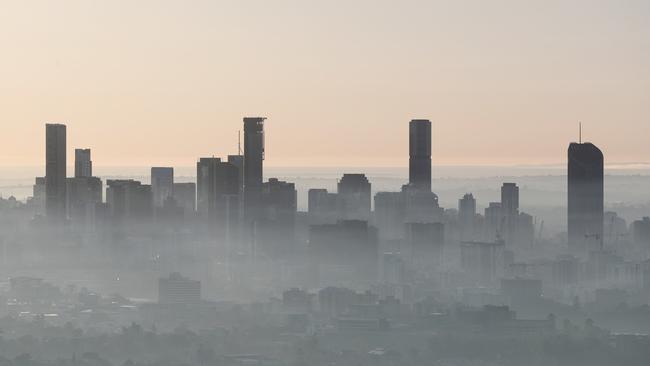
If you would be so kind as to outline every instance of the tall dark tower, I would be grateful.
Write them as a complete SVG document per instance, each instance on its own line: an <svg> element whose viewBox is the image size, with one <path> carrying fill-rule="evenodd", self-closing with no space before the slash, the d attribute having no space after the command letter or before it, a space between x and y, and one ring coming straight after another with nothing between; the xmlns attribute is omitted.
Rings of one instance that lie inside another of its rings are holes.
<svg viewBox="0 0 650 366"><path fill-rule="evenodd" d="M247 221L253 221L259 213L262 189L263 177L264 143L264 125L265 117L246 117L243 119L244 125L244 215Z"/></svg>
<svg viewBox="0 0 650 366"><path fill-rule="evenodd" d="M431 122L428 120L416 119L410 121L409 128L409 184L416 189L429 192L431 191Z"/></svg>
<svg viewBox="0 0 650 366"><path fill-rule="evenodd" d="M66 213L66 126L62 124L46 124L46 177L45 181L46 189L46 215L50 221L64 221Z"/></svg>
<svg viewBox="0 0 650 366"><path fill-rule="evenodd" d="M602 249L603 244L604 188L604 161L603 154L593 143L571 143L568 149L568 242L570 250L576 254L586 254L590 251Z"/></svg>

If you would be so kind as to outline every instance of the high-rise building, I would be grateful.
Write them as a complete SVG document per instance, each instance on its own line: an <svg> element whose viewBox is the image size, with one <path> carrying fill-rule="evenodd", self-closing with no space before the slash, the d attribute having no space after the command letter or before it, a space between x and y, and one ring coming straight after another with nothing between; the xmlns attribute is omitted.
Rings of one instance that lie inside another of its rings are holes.
<svg viewBox="0 0 650 366"><path fill-rule="evenodd" d="M501 240L502 236L503 222L503 216L501 204L500 202L490 202L488 206L484 209L485 223L485 232L484 236L488 241L495 240Z"/></svg>
<svg viewBox="0 0 650 366"><path fill-rule="evenodd" d="M407 223L405 226L405 241L410 252L413 264L417 267L422 269L435 267L440 265L442 261L444 242L444 224L440 223Z"/></svg>
<svg viewBox="0 0 650 366"><path fill-rule="evenodd" d="M111 218L116 222L137 219L139 220L151 218L153 211L153 202L151 185L143 185L140 181L130 180L107 180L106 201Z"/></svg>
<svg viewBox="0 0 650 366"><path fill-rule="evenodd" d="M197 164L197 212L202 215L207 215L209 202L209 191L213 184L212 182L214 173L213 170L215 165L221 162L221 158L212 157L210 158L200 158Z"/></svg>
<svg viewBox="0 0 650 366"><path fill-rule="evenodd" d="M226 251L231 251L233 247L239 241L240 233L241 211L240 177L238 167L230 163L222 162L220 158L201 158L197 164L197 207L199 215L208 223L218 245L222 245Z"/></svg>
<svg viewBox="0 0 650 366"><path fill-rule="evenodd" d="M396 240L404 238L405 204L403 192L377 192L374 197L374 223L378 230L379 238L386 240Z"/></svg>
<svg viewBox="0 0 650 366"><path fill-rule="evenodd" d="M56 221L60 221L65 219L66 209L66 126L62 124L46 124L46 213L49 220Z"/></svg>
<svg viewBox="0 0 650 366"><path fill-rule="evenodd" d="M45 177L35 177L35 183L33 186L33 191L32 204L34 208L34 215L45 215L46 190Z"/></svg>
<svg viewBox="0 0 650 366"><path fill-rule="evenodd" d="M294 183L281 181L276 178L270 178L267 182L263 183L263 189L261 199L261 212L256 224L257 232L257 236L263 239L264 248L258 248L265 254L273 258L288 258L295 254L294 246L295 240L295 221L297 210L297 193Z"/></svg>
<svg viewBox="0 0 650 366"><path fill-rule="evenodd" d="M308 211L311 224L315 224L332 223L336 222L337 208L337 194L333 193L329 193L327 189L309 189L308 194Z"/></svg>
<svg viewBox="0 0 650 366"><path fill-rule="evenodd" d="M345 220L358 220L369 221L371 209L371 185L367 178L364 174L344 174L338 184L339 214L339 218Z"/></svg>
<svg viewBox="0 0 650 366"><path fill-rule="evenodd" d="M409 184L415 188L425 191L431 191L431 126L430 120L416 119L409 122Z"/></svg>
<svg viewBox="0 0 650 366"><path fill-rule="evenodd" d="M86 177L82 176L78 177L67 178L67 215L70 219L73 225L80 228L92 228L95 222L95 216L97 205L102 202L102 191L103 185L101 179L96 177Z"/></svg>
<svg viewBox="0 0 650 366"><path fill-rule="evenodd" d="M84 177L85 178L92 177L92 170L91 149L75 149L75 177L78 178Z"/></svg>
<svg viewBox="0 0 650 366"><path fill-rule="evenodd" d="M433 223L437 222L441 222L444 210L439 206L438 197L436 194L430 191L419 189L415 186L409 184L402 187L402 192L404 196L405 204L405 222Z"/></svg>
<svg viewBox="0 0 650 366"><path fill-rule="evenodd" d="M228 163L229 163L237 167L239 171L239 180L240 192L243 192L244 178L244 156L242 155L228 155Z"/></svg>
<svg viewBox="0 0 650 366"><path fill-rule="evenodd" d="M507 247L512 247L516 241L516 233L518 228L519 218L519 187L514 183L503 183L501 190L501 224L500 222L501 235L504 240Z"/></svg>
<svg viewBox="0 0 650 366"><path fill-rule="evenodd" d="M182 208L185 215L189 215L193 214L196 210L196 184L191 182L185 183L174 183L173 188L173 197L176 203Z"/></svg>
<svg viewBox="0 0 650 366"><path fill-rule="evenodd" d="M340 274L342 268L346 268L354 273L352 276L346 276L348 281L360 280L365 281L373 281L377 280L379 258L377 230L364 221L354 220L345 220L335 224L315 225L310 226L309 235L309 251L313 269L319 273L317 277L319 282L328 283L325 279L333 275Z"/></svg>
<svg viewBox="0 0 650 366"><path fill-rule="evenodd" d="M604 161L603 154L593 143L571 143L568 150L568 245L574 254L586 254L590 251L602 249L603 243L604 209Z"/></svg>
<svg viewBox="0 0 650 366"><path fill-rule="evenodd" d="M173 198L174 176L174 169L171 167L151 167L151 182L154 207L158 208L163 207L165 203L169 198Z"/></svg>
<svg viewBox="0 0 650 366"><path fill-rule="evenodd" d="M239 169L233 164L222 162L220 158L201 158L197 164L197 206L199 214L214 219L219 215L220 206L223 202L224 196L238 196L240 191L239 188Z"/></svg>
<svg viewBox="0 0 650 366"><path fill-rule="evenodd" d="M461 267L473 285L484 286L494 285L497 280L503 276L504 268L504 250L505 244L501 239L493 242L461 242Z"/></svg>
<svg viewBox="0 0 650 366"><path fill-rule="evenodd" d="M640 220L634 220L630 226L630 230L632 233L632 238L635 245L644 252L650 251L650 217L644 217Z"/></svg>
<svg viewBox="0 0 650 366"><path fill-rule="evenodd" d="M264 142L264 125L265 117L246 117L243 119L244 125L244 215L247 221L254 221L259 215L263 178Z"/></svg>
<svg viewBox="0 0 650 366"><path fill-rule="evenodd" d="M274 219L288 214L293 222L293 220L297 210L297 192L294 185L296 184L278 180L277 178L270 178L267 182L263 183L263 194L262 199L263 203L264 217Z"/></svg>
<svg viewBox="0 0 650 366"><path fill-rule="evenodd" d="M513 214L518 213L519 209L519 187L514 183L503 183L501 190L501 205L502 211L506 214Z"/></svg>
<svg viewBox="0 0 650 366"><path fill-rule="evenodd" d="M467 193L459 201L458 206L458 210L459 220L461 224L467 225L471 225L473 222L477 212L476 209L476 200L471 193Z"/></svg>

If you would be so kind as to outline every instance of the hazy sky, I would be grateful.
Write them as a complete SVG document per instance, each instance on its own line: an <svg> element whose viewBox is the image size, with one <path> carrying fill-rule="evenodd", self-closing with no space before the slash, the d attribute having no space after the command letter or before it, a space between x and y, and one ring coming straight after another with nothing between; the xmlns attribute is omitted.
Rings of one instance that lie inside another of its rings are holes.
<svg viewBox="0 0 650 366"><path fill-rule="evenodd" d="M434 163L439 164L535 164L564 162L568 141L577 139L577 121L584 122L584 136L604 149L607 163L650 161L650 1L520 1L305 1L142 1L54 1L0 0L0 124L2 131L0 166L39 165L44 161L44 123L50 121L68 124L68 147L91 147L95 165L192 165L199 156L235 154L242 115L267 115L267 164L279 166L300 165L405 165L407 161L407 128L410 118L430 118L434 123Z"/></svg>

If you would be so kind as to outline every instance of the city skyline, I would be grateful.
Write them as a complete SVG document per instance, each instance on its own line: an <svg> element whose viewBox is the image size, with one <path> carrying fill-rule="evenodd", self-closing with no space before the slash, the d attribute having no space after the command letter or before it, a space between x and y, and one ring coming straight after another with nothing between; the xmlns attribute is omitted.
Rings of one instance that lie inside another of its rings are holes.
<svg viewBox="0 0 650 366"><path fill-rule="evenodd" d="M584 137L605 149L609 162L643 162L650 152L643 136L647 133L648 67L649 4L641 1L625 2L539 2L532 7L515 2L442 4L438 2L409 2L410 6L362 1L344 5L331 3L309 6L283 1L274 6L260 1L243 4L195 2L180 9L177 3L156 3L157 12L149 12L147 6L113 2L97 6L66 1L70 6L23 2L4 5L0 33L15 52L0 62L3 73L0 120L10 124L14 136L36 136L47 121L65 123L71 128L69 139L94 147L96 165L113 166L122 164L192 166L195 156L222 156L235 151L241 115L268 116L269 153L265 162L268 166L402 166L407 162L401 153L409 141L401 132L403 122L419 117L433 121L433 161L435 165L509 165L562 163L566 141L577 140L577 122L584 122ZM0 166L38 166L44 152L38 143L17 138L4 141ZM246 26L232 20L246 14Z"/></svg>
<svg viewBox="0 0 650 366"><path fill-rule="evenodd" d="M403 0L308 1L292 0L79 0L0 2L0 40L8 52L0 60L0 115L3 137L0 149L0 362L1 366L242 366L372 366L649 365L650 356L650 123L650 2L646 0Z"/></svg>

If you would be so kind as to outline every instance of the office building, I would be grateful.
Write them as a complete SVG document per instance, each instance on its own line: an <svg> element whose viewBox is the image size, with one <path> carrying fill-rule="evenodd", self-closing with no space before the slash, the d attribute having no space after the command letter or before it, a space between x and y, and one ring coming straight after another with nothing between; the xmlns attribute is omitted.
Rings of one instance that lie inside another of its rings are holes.
<svg viewBox="0 0 650 366"><path fill-rule="evenodd" d="M63 221L66 217L66 142L66 126L62 124L46 124L46 177L45 181L46 187L46 214L49 220L54 221Z"/></svg>
<svg viewBox="0 0 650 366"><path fill-rule="evenodd" d="M522 249L531 247L534 245L535 233L535 227L533 219L533 216L526 213L521 212L517 217L515 225L514 240L518 248Z"/></svg>
<svg viewBox="0 0 650 366"><path fill-rule="evenodd" d="M519 215L519 187L514 183L503 183L501 190L501 198L500 213L502 217L500 219L500 232L502 239L506 242L506 247L511 248L516 244L516 234L518 229Z"/></svg>
<svg viewBox="0 0 650 366"><path fill-rule="evenodd" d="M185 216L192 215L196 210L196 183L186 182L188 183L174 183L173 188L173 197L178 206L182 208Z"/></svg>
<svg viewBox="0 0 650 366"><path fill-rule="evenodd" d="M502 239L503 217L501 202L490 202L488 206L484 211L485 222L484 229L484 237L489 241Z"/></svg>
<svg viewBox="0 0 650 366"><path fill-rule="evenodd" d="M230 163L222 162L220 158L201 158L197 164L197 207L198 213L213 235L218 245L229 251L239 242L241 219L241 203L239 172L238 167Z"/></svg>
<svg viewBox="0 0 650 366"><path fill-rule="evenodd" d="M288 258L295 254L294 245L295 221L297 210L297 193L294 183L290 183L278 180L277 178L271 178L262 185L261 206L261 211L255 226L257 231L256 236L263 239L264 244L264 248L256 248L261 252L272 258Z"/></svg>
<svg viewBox="0 0 650 366"><path fill-rule="evenodd" d="M220 213L220 205L222 206L224 202L224 196L239 196L240 189L239 182L239 169L235 165L221 161L221 158L201 158L197 164L197 206L199 214L209 218L212 222Z"/></svg>
<svg viewBox="0 0 650 366"><path fill-rule="evenodd" d="M410 252L411 256L411 261L416 268L425 269L431 269L442 265L444 242L444 224L440 223L405 223L405 241Z"/></svg>
<svg viewBox="0 0 650 366"><path fill-rule="evenodd" d="M92 177L92 170L91 149L75 149L75 177L78 178L84 177L85 178Z"/></svg>
<svg viewBox="0 0 650 366"><path fill-rule="evenodd" d="M262 188L263 178L264 142L264 122L266 118L262 117L247 117L243 119L244 125L244 217L249 222L253 221L258 218Z"/></svg>
<svg viewBox="0 0 650 366"><path fill-rule="evenodd" d="M346 220L358 220L369 221L371 209L371 185L364 174L344 174L338 184L338 193L339 219Z"/></svg>
<svg viewBox="0 0 650 366"><path fill-rule="evenodd" d="M108 208L108 214L114 222L121 222L142 220L146 220L151 218L153 214L153 198L151 185L143 185L141 182L130 179L128 180L107 180L106 201Z"/></svg>
<svg viewBox="0 0 650 366"><path fill-rule="evenodd" d="M632 222L630 230L632 234L633 243L634 243L636 247L642 250L642 252L646 253L650 252L650 217L644 217L640 220L637 220Z"/></svg>
<svg viewBox="0 0 650 366"><path fill-rule="evenodd" d="M467 226L471 225L473 222L477 212L476 209L476 201L472 194L468 193L463 196L459 201L458 206L458 213L459 221L463 224Z"/></svg>
<svg viewBox="0 0 650 366"><path fill-rule="evenodd" d="M444 210L439 206L438 197L436 194L430 191L419 189L409 184L402 187L402 192L404 197L405 207L405 222L430 223L441 222Z"/></svg>
<svg viewBox="0 0 650 366"><path fill-rule="evenodd" d="M33 192L32 203L34 210L34 215L45 215L46 193L46 188L45 177L36 177L35 182L33 186Z"/></svg>
<svg viewBox="0 0 650 366"><path fill-rule="evenodd" d="M402 192L377 192L374 197L374 223L378 230L380 238L386 240L395 240L402 239L404 235L405 205L404 196Z"/></svg>
<svg viewBox="0 0 650 366"><path fill-rule="evenodd" d="M503 183L501 190L501 207L503 212L507 215L516 215L519 211L519 187L514 183Z"/></svg>
<svg viewBox="0 0 650 366"><path fill-rule="evenodd" d="M174 176L174 169L171 167L151 167L151 184L153 196L153 203L155 208L159 208L163 207L168 199L173 198Z"/></svg>
<svg viewBox="0 0 650 366"><path fill-rule="evenodd" d="M416 119L409 122L409 184L417 189L425 191L431 191L431 153L432 149L431 140L431 124L430 120Z"/></svg>
<svg viewBox="0 0 650 366"><path fill-rule="evenodd" d="M209 203L209 191L214 185L213 178L214 180L214 166L222 161L220 158L213 157L209 158L200 158L197 164L197 212L202 215L207 215Z"/></svg>
<svg viewBox="0 0 650 366"><path fill-rule="evenodd" d="M103 185L101 179L96 177L89 177L81 176L79 177L67 178L67 215L74 226L89 229L93 227L95 222L95 216L97 205L102 203L102 195Z"/></svg>
<svg viewBox="0 0 650 366"><path fill-rule="evenodd" d="M590 143L571 143L568 150L568 234L568 244L570 249L574 254L585 255L590 251L601 250L603 246L604 202L604 162L603 153L594 145Z"/></svg>
<svg viewBox="0 0 650 366"><path fill-rule="evenodd" d="M317 278L320 282L330 284L340 281L340 274L349 271L352 276L345 276L344 281L376 281L378 274L378 265L379 259L377 230L365 221L355 220L343 220L335 224L315 225L311 226L309 232L309 247L310 259L314 270L318 272Z"/></svg>
<svg viewBox="0 0 650 366"><path fill-rule="evenodd" d="M237 167L239 171L239 180L240 192L243 192L244 178L244 156L242 155L228 155L228 163L229 163Z"/></svg>
<svg viewBox="0 0 650 366"><path fill-rule="evenodd" d="M496 281L502 277L504 272L504 249L505 245L502 240L498 240L491 242L461 242L461 267L465 273L468 281L472 286L492 286L496 284Z"/></svg>
<svg viewBox="0 0 650 366"><path fill-rule="evenodd" d="M337 202L338 196L334 193L329 193L327 189L309 189L308 194L308 208L309 220L311 224L335 223L337 215Z"/></svg>

